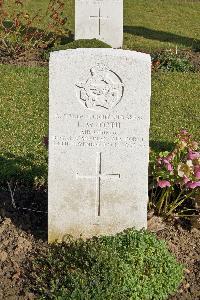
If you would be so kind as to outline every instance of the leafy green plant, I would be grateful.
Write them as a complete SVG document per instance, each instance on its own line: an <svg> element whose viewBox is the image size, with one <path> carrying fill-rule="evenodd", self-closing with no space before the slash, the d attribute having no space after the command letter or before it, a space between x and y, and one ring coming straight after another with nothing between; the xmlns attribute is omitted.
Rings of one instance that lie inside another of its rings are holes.
<svg viewBox="0 0 200 300"><path fill-rule="evenodd" d="M178 264L175 259L167 249L165 242L157 240L155 236L145 231L137 231L130 229L114 236L95 238L84 241L81 238L75 241L69 237L62 244L55 244L51 246L47 254L37 260L34 265L34 277L32 282L36 282L35 289L37 293L39 288L39 299L49 299L100 300L125 300L132 299L137 300L155 299L159 300L166 299L172 293L176 291L183 277L183 266Z"/></svg>
<svg viewBox="0 0 200 300"><path fill-rule="evenodd" d="M45 14L41 16L39 11L31 12L31 13L25 9L25 4L26 0L0 0L0 49L6 53L11 56L15 56L24 51L29 50L33 48L40 48L44 49L53 44L60 36L69 34L67 30L64 26L67 20L63 13L64 9L64 2L61 0L50 0ZM47 26L43 26L43 30L38 28L38 24L42 22Z"/></svg>
<svg viewBox="0 0 200 300"><path fill-rule="evenodd" d="M200 157L199 146L197 142L192 140L191 135L185 130L181 130L177 137L175 148L170 152L167 151L159 153L158 157L156 153L151 153L151 161L150 168L152 178L150 196L150 205L153 206L157 214L167 216L177 215L184 216L189 213L189 214L194 213L194 209L191 208L196 195L200 192Z"/></svg>
<svg viewBox="0 0 200 300"><path fill-rule="evenodd" d="M152 65L154 70L159 70L170 71L175 72L173 71L182 72L187 72L194 71L195 69L193 65L189 62L189 60L171 50L167 50L169 51L163 51L159 53L154 54L152 57Z"/></svg>

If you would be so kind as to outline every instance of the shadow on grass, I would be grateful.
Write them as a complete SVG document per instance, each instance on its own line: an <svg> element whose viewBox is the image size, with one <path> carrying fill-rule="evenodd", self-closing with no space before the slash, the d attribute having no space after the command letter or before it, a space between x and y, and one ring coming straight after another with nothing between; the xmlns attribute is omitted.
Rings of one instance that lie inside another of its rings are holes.
<svg viewBox="0 0 200 300"><path fill-rule="evenodd" d="M174 143L170 142L167 142L155 140L150 140L150 147L153 151L157 152L164 151L169 151L173 150L174 146Z"/></svg>
<svg viewBox="0 0 200 300"><path fill-rule="evenodd" d="M16 156L16 155L12 153L5 152L1 154L0 155L0 181L2 182L6 180L6 181L11 179L10 178L30 184L32 184L34 181L36 177L47 177L47 165L40 163L36 164L36 159L34 155L35 154L29 154L25 156Z"/></svg>
<svg viewBox="0 0 200 300"><path fill-rule="evenodd" d="M157 40L161 42L168 42L183 45L187 47L191 47L195 50L200 50L200 40L187 37L167 32L150 29L145 27L137 26L124 26L124 32L137 36L140 36L146 38L146 39Z"/></svg>
<svg viewBox="0 0 200 300"><path fill-rule="evenodd" d="M35 177L42 177L46 178L47 174L46 165L35 165L34 160L34 156L31 154L25 157L23 156L18 156L8 153L4 153L0 158L0 205L2 217L7 217L11 219L16 226L38 238L45 240L47 240L47 216L48 204L47 187L44 185L35 186L34 181Z"/></svg>

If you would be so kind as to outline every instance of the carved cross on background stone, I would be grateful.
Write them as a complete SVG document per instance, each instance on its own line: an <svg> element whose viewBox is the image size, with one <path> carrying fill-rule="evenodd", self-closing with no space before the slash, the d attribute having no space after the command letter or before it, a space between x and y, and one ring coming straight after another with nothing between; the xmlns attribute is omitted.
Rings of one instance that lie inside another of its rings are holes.
<svg viewBox="0 0 200 300"><path fill-rule="evenodd" d="M99 14L96 16L90 16L90 19L95 19L93 18L98 19L98 23L99 37L101 34L101 20L105 19L103 20L105 20L109 19L108 15L107 17L103 17L101 14L101 8L99 8Z"/></svg>
<svg viewBox="0 0 200 300"><path fill-rule="evenodd" d="M105 179L120 179L120 174L112 174L114 173L108 174L102 174L102 154L101 152L97 152L96 165L96 174L91 176L89 175L82 176L77 173L76 176L77 179L96 179L96 198L95 203L96 203L95 207L96 207L95 213L99 218L101 215L101 181Z"/></svg>

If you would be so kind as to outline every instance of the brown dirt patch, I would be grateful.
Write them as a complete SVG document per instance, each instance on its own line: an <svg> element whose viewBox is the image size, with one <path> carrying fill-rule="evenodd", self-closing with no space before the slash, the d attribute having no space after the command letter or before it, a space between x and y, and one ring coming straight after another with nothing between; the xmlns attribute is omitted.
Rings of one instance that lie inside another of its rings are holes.
<svg viewBox="0 0 200 300"><path fill-rule="evenodd" d="M32 300L38 298L30 289L30 282L32 275L31 263L35 257L47 251L48 247L46 239L47 227L47 221L46 214L38 213L36 211L42 208L46 211L47 191L38 191L31 194L29 190L25 194L18 191L15 196L15 201L18 209L14 209L11 204L11 199L8 192L4 192L0 193L0 203L5 203L0 208L0 215L5 216L0 219L0 300ZM200 294L200 231L196 229L185 229L178 223L164 223L162 219L154 216L149 222L149 230L155 232L159 239L165 239L169 248L175 255L178 261L185 265L185 278L176 295L170 297L169 300L200 300ZM24 210L25 206L31 210Z"/></svg>
<svg viewBox="0 0 200 300"><path fill-rule="evenodd" d="M46 246L40 241L36 241L32 235L26 233L18 228L12 223L11 219L6 218L0 225L0 300L29 300L36 299L35 295L28 290L28 286L26 284L27 278L26 280L25 272L27 267L28 261L32 260L37 251L41 251Z"/></svg>
<svg viewBox="0 0 200 300"><path fill-rule="evenodd" d="M21 66L48 66L48 61L44 60L42 57L43 50L35 49L28 50L20 53L17 55L13 56L6 53L0 49L0 63L5 64L9 64Z"/></svg>
<svg viewBox="0 0 200 300"><path fill-rule="evenodd" d="M166 240L168 246L172 253L176 256L177 260L185 265L185 278L176 295L169 298L171 300L200 300L200 231L197 229L188 230L184 229L179 225L172 224L168 224L165 229L158 232L157 233L158 238Z"/></svg>
<svg viewBox="0 0 200 300"><path fill-rule="evenodd" d="M5 217L11 219L13 224L18 228L29 234L34 236L36 240L37 239L41 239L45 241L47 240L47 207L48 203L47 196L47 189L33 190L29 188L23 187L24 188L18 187L14 190L13 186L12 189L14 191L13 200L9 191L5 190L0 192L0 220Z"/></svg>
<svg viewBox="0 0 200 300"><path fill-rule="evenodd" d="M200 52L188 51L183 51L180 53L182 53L184 57L188 59L191 63L193 65L194 65L196 71L200 72Z"/></svg>
<svg viewBox="0 0 200 300"><path fill-rule="evenodd" d="M26 275L31 272L29 265L35 256L45 251L47 244L47 190L31 190L28 188L24 187L22 192L21 186L15 189L13 200L14 200L14 205L13 207L11 193L6 190L0 192L0 300L29 300L36 299L36 297L29 289L29 280Z"/></svg>

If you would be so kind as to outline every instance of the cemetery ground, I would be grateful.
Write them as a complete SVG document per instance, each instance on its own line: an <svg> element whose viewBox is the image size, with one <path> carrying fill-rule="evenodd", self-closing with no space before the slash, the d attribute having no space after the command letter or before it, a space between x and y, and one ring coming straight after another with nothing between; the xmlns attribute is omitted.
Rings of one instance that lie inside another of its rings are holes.
<svg viewBox="0 0 200 300"><path fill-rule="evenodd" d="M13 56L7 55L4 49L0 48L0 92L0 135L0 177L1 181L0 200L0 299L37 299L37 292L34 284L35 276L40 270L34 270L33 263L35 258L47 254L50 247L47 243L47 163L48 157L45 138L48 133L48 54L50 49L41 50L32 48ZM199 120L200 104L200 72L199 19L200 3L196 1L140 1L126 0L125 4L124 29L124 49L131 49L150 53L155 56L152 83L150 146L152 150L158 152L172 149L175 134L182 128L186 128L193 136L196 141L200 140ZM188 299L195 300L200 299L200 230L188 220L176 218L172 218L167 221L160 217L154 216L149 219L149 230L155 232L158 238L166 240L169 249L185 267L184 279L176 294L168 299ZM67 42L73 42L74 11L73 1L68 0L65 9L68 17L67 26L70 30ZM37 9L45 10L48 1L28 1L27 9L33 12ZM177 48L180 60L174 59ZM160 62L163 50L168 50ZM44 24L40 22L37 26L43 29ZM59 44L53 47L60 48Z"/></svg>

